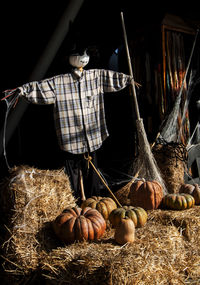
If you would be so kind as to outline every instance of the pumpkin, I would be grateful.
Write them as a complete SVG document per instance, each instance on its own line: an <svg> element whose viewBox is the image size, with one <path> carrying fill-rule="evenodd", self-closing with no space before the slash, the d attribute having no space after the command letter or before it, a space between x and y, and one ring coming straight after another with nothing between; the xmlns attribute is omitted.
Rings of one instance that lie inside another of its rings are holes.
<svg viewBox="0 0 200 285"><path fill-rule="evenodd" d="M200 188L198 184L182 184L179 190L180 193L186 193L190 194L194 197L195 201L195 204L198 205L200 204Z"/></svg>
<svg viewBox="0 0 200 285"><path fill-rule="evenodd" d="M108 220L110 214L112 210L117 208L117 205L113 199L109 197L102 197L92 196L92 197L87 199L82 203L81 208L83 209L86 207L90 207L97 210L101 213L105 220Z"/></svg>
<svg viewBox="0 0 200 285"><path fill-rule="evenodd" d="M106 223L102 215L95 209L88 207L82 209L79 207L74 207L72 208L68 208L63 211L53 222L53 228L55 233L60 240L66 243L73 243L74 241L93 240L98 240L102 236L105 231L106 227Z"/></svg>
<svg viewBox="0 0 200 285"><path fill-rule="evenodd" d="M193 191L192 196L193 196L195 200L195 204L198 205L200 205L200 188L198 184L194 184L195 187Z"/></svg>
<svg viewBox="0 0 200 285"><path fill-rule="evenodd" d="M194 189L194 186L191 184L182 184L179 190L179 193L184 193L191 194L191 196Z"/></svg>
<svg viewBox="0 0 200 285"><path fill-rule="evenodd" d="M195 201L193 196L189 194L183 193L175 194L175 193L173 194L168 194L164 196L163 201L163 206L169 208L169 209L178 210L183 210L188 209L194 206L195 202Z"/></svg>
<svg viewBox="0 0 200 285"><path fill-rule="evenodd" d="M135 241L135 227L134 223L130 218L126 217L122 219L121 220L117 226L115 230L114 238L117 243L121 245L122 245L128 242L131 243Z"/></svg>
<svg viewBox="0 0 200 285"><path fill-rule="evenodd" d="M118 225L121 220L122 219L126 217L130 218L134 223L135 225L135 227L140 227L144 226L147 220L147 213L143 208L139 207L128 206L125 206L115 209L110 213L109 218L110 223L115 227Z"/></svg>
<svg viewBox="0 0 200 285"><path fill-rule="evenodd" d="M162 201L163 195L163 190L162 186L159 182L155 181L147 181L143 180L139 180L133 183L130 188L129 199L130 197L130 204L134 206L140 207L146 210L148 210L157 209L160 205Z"/></svg>

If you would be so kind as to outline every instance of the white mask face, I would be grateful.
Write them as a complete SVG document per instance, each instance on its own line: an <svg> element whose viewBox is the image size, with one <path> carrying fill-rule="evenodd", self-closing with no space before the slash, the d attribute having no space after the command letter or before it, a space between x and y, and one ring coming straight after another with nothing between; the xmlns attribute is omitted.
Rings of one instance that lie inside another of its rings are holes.
<svg viewBox="0 0 200 285"><path fill-rule="evenodd" d="M76 54L70 55L69 60L70 65L74 66L72 67L82 68L86 66L89 62L89 55L87 55L86 50L83 55Z"/></svg>

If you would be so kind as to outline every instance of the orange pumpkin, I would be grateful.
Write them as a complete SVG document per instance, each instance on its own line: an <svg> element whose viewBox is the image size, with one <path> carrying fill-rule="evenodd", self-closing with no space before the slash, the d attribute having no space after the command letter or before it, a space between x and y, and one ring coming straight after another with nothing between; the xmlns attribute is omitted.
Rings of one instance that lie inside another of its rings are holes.
<svg viewBox="0 0 200 285"><path fill-rule="evenodd" d="M155 181L147 181L143 180L139 180L135 182L131 185L130 190L129 196L131 203L131 205L135 206L140 207L146 210L157 209L160 205L162 201L163 195L163 190L162 186L159 182Z"/></svg>
<svg viewBox="0 0 200 285"><path fill-rule="evenodd" d="M179 193L184 193L191 194L191 196L194 189L194 186L191 184L182 184L179 190Z"/></svg>
<svg viewBox="0 0 200 285"><path fill-rule="evenodd" d="M93 240L98 240L102 236L105 231L106 227L106 223L104 219L100 213L96 210L89 207L82 209L78 207L74 207L72 208L68 208L63 211L53 222L53 228L55 233L60 240L66 243L73 243L74 241Z"/></svg>
<svg viewBox="0 0 200 285"><path fill-rule="evenodd" d="M109 197L92 196L92 197L87 199L82 203L81 208L83 209L86 207L90 207L97 210L101 213L105 220L107 220L109 217L109 215L112 211L113 210L117 208L117 205L113 199Z"/></svg>
<svg viewBox="0 0 200 285"><path fill-rule="evenodd" d="M114 237L116 242L121 245L122 245L128 242L131 243L133 243L135 240L135 227L134 223L130 218L126 217L124 218L123 218L117 226L116 228Z"/></svg>
<svg viewBox="0 0 200 285"><path fill-rule="evenodd" d="M182 184L179 190L179 193L187 193L193 196L195 200L195 204L198 205L200 205L200 189L199 185L195 183L196 184Z"/></svg>

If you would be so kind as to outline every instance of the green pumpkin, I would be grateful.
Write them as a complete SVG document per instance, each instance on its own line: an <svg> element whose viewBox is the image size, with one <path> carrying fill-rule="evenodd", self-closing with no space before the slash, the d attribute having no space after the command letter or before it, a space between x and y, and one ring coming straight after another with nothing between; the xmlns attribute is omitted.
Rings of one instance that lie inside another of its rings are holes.
<svg viewBox="0 0 200 285"><path fill-rule="evenodd" d="M180 194L169 194L165 195L162 202L163 202L163 206L170 209L177 210L183 210L191 208L195 205L195 201L193 196L189 194L182 193Z"/></svg>
<svg viewBox="0 0 200 285"><path fill-rule="evenodd" d="M120 223L120 221L126 217L130 218L134 223L135 225L135 227L140 227L144 226L147 221L148 216L146 211L143 208L139 207L128 206L125 206L115 209L110 213L109 218L110 223L111 223L114 228Z"/></svg>

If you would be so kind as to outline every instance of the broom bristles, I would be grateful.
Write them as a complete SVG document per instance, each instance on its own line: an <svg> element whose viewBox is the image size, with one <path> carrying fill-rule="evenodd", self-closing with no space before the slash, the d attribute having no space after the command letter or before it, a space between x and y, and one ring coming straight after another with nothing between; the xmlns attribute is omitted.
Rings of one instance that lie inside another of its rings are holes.
<svg viewBox="0 0 200 285"><path fill-rule="evenodd" d="M138 177L145 178L145 180L155 180L159 182L162 186L163 188L163 193L164 195L168 193L167 189L156 161L153 155L147 138L142 119L138 119L140 120L136 120L136 124L138 136L139 146L139 155L135 162L134 161L133 170L134 174L138 172Z"/></svg>

